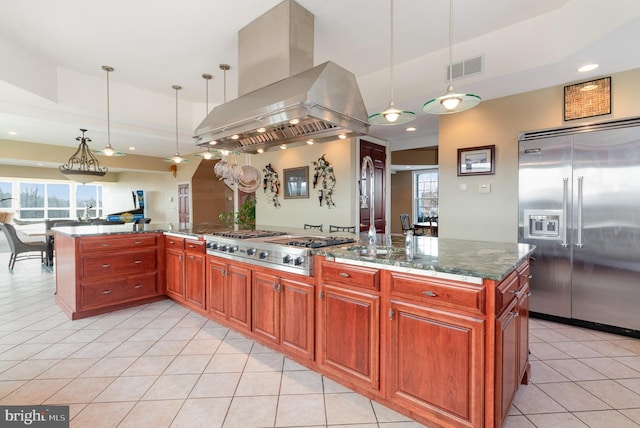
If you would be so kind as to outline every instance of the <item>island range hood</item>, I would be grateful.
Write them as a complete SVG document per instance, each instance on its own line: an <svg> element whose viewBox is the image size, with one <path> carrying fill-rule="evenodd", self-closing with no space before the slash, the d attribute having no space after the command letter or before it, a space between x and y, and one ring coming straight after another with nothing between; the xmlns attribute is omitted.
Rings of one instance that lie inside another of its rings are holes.
<svg viewBox="0 0 640 428"><path fill-rule="evenodd" d="M206 145L216 142L211 148L253 153L285 144L305 143L310 140L321 142L366 134L369 128L366 109L353 74L332 62L327 62L310 69L215 107L195 131L196 145Z"/></svg>
<svg viewBox="0 0 640 428"><path fill-rule="evenodd" d="M238 79L240 96L213 109L196 129L194 135L197 145L239 152L256 153L285 145L289 147L310 142L318 143L367 134L369 128L368 115L354 75L349 71L330 61L313 67L313 15L293 0L285 0L241 30L239 34Z"/></svg>

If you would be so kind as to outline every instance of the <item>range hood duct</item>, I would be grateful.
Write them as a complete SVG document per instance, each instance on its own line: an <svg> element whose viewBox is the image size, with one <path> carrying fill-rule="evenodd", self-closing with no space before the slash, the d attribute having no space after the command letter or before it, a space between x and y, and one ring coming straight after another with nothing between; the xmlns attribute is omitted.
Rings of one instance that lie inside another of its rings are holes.
<svg viewBox="0 0 640 428"><path fill-rule="evenodd" d="M212 148L249 153L257 153L259 148L265 150L284 144L288 146L303 144L310 140L318 143L367 134L369 127L367 112L354 75L345 69L329 61L312 68L249 93L231 101L215 107L195 131L196 145L203 146L215 143Z"/></svg>

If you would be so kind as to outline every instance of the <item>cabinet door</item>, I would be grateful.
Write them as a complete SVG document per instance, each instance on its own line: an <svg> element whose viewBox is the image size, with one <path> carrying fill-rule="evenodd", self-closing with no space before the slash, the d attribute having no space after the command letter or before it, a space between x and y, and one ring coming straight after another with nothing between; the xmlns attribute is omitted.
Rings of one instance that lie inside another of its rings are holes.
<svg viewBox="0 0 640 428"><path fill-rule="evenodd" d="M483 414L484 354L483 350L484 320L408 303L390 300L389 327L390 341L388 361L388 396L402 406L427 415L443 426L483 426Z"/></svg>
<svg viewBox="0 0 640 428"><path fill-rule="evenodd" d="M274 275L256 271L254 271L252 281L252 332L258 336L276 344L280 343L280 278Z"/></svg>
<svg viewBox="0 0 640 428"><path fill-rule="evenodd" d="M358 292L324 284L321 291L321 296L319 301L320 345L319 364L350 380L358 383L370 389L379 390L379 343L380 297L368 293Z"/></svg>
<svg viewBox="0 0 640 428"><path fill-rule="evenodd" d="M506 417L519 384L518 338L519 330L517 300L514 300L502 313L496 320L496 410L495 408L496 416L501 422Z"/></svg>
<svg viewBox="0 0 640 428"><path fill-rule="evenodd" d="M281 346L285 353L294 354L306 359L312 360L314 353L314 300L314 285L286 278L281 278L280 282L281 286L280 299Z"/></svg>
<svg viewBox="0 0 640 428"><path fill-rule="evenodd" d="M182 250L178 250L167 248L165 252L166 276L166 288L167 294L174 298L180 299L184 299L184 253Z"/></svg>
<svg viewBox="0 0 640 428"><path fill-rule="evenodd" d="M225 284L226 268L226 264L218 261L215 258L207 256L207 272L206 276L207 286L207 310L209 315L220 320L226 320L226 293L227 295Z"/></svg>
<svg viewBox="0 0 640 428"><path fill-rule="evenodd" d="M185 301L197 308L203 310L205 309L205 256L202 254L196 254L185 252Z"/></svg>
<svg viewBox="0 0 640 428"><path fill-rule="evenodd" d="M226 282L228 293L227 318L230 324L241 330L250 331L251 327L251 270L247 268L233 264L229 264L227 268Z"/></svg>

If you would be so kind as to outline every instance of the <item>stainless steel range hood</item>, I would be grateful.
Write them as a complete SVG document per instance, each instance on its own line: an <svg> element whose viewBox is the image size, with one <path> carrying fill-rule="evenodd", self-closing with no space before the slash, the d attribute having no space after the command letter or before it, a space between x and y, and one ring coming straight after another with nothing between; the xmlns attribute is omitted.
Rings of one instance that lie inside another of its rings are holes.
<svg viewBox="0 0 640 428"><path fill-rule="evenodd" d="M252 153L257 153L259 149L266 151L274 146L303 144L310 140L322 142L366 134L369 128L367 112L354 75L350 72L334 63L329 61L215 107L195 131L196 145L207 146L212 144L211 148Z"/></svg>

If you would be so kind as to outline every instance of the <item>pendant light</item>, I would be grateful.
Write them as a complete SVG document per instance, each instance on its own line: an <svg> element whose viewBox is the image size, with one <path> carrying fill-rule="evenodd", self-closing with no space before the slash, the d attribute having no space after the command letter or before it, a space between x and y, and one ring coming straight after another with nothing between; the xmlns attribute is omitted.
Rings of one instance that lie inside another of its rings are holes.
<svg viewBox="0 0 640 428"><path fill-rule="evenodd" d="M456 93L452 84L453 52L453 0L450 0L449 21L449 55L448 84L447 91L444 95L431 100L427 102L423 105L423 111L430 114L451 114L471 109L480 103L481 97L477 95L471 94Z"/></svg>
<svg viewBox="0 0 640 428"><path fill-rule="evenodd" d="M184 163L188 162L188 160L179 155L178 140L178 91L182 89L182 87L178 85L171 85L175 92L176 127L175 133L176 137L176 152L174 156L168 158L164 158L163 161L171 162L177 164Z"/></svg>
<svg viewBox="0 0 640 428"><path fill-rule="evenodd" d="M210 74L206 73L201 75L205 82L205 110L206 108L205 114L205 118L209 112L209 81L214 77ZM195 157L201 157L208 160L214 158L214 152L213 154L208 146L205 151L198 153L194 154Z"/></svg>
<svg viewBox="0 0 640 428"><path fill-rule="evenodd" d="M107 146L100 150L93 151L95 153L100 155L109 156L125 156L125 153L117 151L112 147L110 139L110 94L109 77L109 73L114 71L113 67L103 65L101 68L106 72L107 76L106 83L107 81L107 133L108 137L107 142Z"/></svg>
<svg viewBox="0 0 640 428"><path fill-rule="evenodd" d="M80 129L82 136L76 137L76 141L80 141L78 148L74 154L69 159L66 164L59 166L59 171L69 179L84 184L97 180L103 177L109 170L105 167L100 167L98 160L91 152L87 143L92 141L85 136L86 129Z"/></svg>
<svg viewBox="0 0 640 428"><path fill-rule="evenodd" d="M407 123L417 118L414 112L402 110L395 108L393 100L394 94L393 88L394 78L394 17L393 13L394 9L393 4L393 0L390 0L390 101L386 110L382 112L373 114L368 117L370 124L375 125L394 125Z"/></svg>

